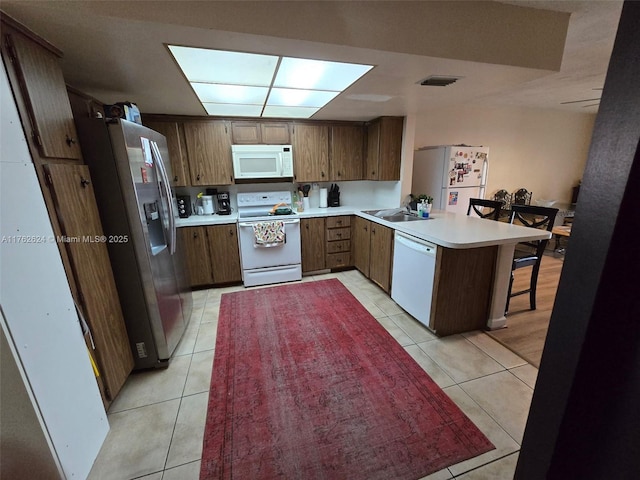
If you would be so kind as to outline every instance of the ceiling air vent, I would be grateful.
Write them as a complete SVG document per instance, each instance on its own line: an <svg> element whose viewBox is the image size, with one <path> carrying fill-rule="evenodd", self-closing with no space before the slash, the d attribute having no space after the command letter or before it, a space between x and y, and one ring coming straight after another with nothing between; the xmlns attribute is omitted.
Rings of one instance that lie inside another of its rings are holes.
<svg viewBox="0 0 640 480"><path fill-rule="evenodd" d="M452 84L462 77L450 76L439 76L433 75L435 76L430 76L420 81L420 85L427 86L447 86Z"/></svg>

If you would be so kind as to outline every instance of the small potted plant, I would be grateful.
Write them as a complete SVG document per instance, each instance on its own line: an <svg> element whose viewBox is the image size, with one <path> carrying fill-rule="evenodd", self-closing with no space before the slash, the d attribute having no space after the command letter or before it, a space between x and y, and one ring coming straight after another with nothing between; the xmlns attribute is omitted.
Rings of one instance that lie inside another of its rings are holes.
<svg viewBox="0 0 640 480"><path fill-rule="evenodd" d="M425 204L426 203L430 205L433 201L433 197L429 196L425 194L417 194L419 195L410 194L410 196L411 200L409 205L412 210L417 210L417 204L422 203L423 199Z"/></svg>

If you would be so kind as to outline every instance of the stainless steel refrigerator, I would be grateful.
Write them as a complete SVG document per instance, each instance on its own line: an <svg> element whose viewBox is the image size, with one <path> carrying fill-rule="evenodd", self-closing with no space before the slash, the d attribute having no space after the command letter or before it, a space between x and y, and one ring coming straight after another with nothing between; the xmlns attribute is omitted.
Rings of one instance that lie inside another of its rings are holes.
<svg viewBox="0 0 640 480"><path fill-rule="evenodd" d="M106 122L102 119L82 117L76 120L83 156L90 170L120 300L137 369L167 366L189 322L192 308L191 290L188 285L182 251L177 244L176 226L177 208L170 182L171 175L168 149L165 137L159 133L138 124L119 119Z"/></svg>
<svg viewBox="0 0 640 480"><path fill-rule="evenodd" d="M433 197L433 208L458 213L466 214L469 203L469 198L484 198L488 172L488 147L474 146L447 145L443 146L422 147L414 152L412 183L412 194L416 195L425 194Z"/></svg>

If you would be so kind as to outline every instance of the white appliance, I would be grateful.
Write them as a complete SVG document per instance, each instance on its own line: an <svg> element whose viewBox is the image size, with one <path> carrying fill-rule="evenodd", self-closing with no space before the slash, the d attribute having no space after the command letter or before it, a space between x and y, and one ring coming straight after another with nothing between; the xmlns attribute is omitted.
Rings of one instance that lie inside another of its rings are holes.
<svg viewBox="0 0 640 480"><path fill-rule="evenodd" d="M416 195L425 194L433 197L433 208L458 213L466 214L470 198L484 198L488 171L488 158L489 148L480 146L457 146L441 146L423 147L415 151L414 155L412 185L411 192Z"/></svg>
<svg viewBox="0 0 640 480"><path fill-rule="evenodd" d="M239 193L237 197L239 223L238 224L240 248L243 276L243 282L245 287L291 281L302 280L301 257L300 220L297 215L291 208L292 196L291 192L285 191L273 192ZM261 245L257 240L254 226L263 222L272 222L282 220L284 231L284 241L274 244ZM278 215L271 214L273 207L280 204L286 205L284 214Z"/></svg>
<svg viewBox="0 0 640 480"><path fill-rule="evenodd" d="M234 173L236 180L248 180L278 178L292 178L294 173L293 170L293 162L292 149L291 145L232 145L232 153Z"/></svg>
<svg viewBox="0 0 640 480"><path fill-rule="evenodd" d="M406 234L395 231L391 296L393 300L407 312L426 326L430 328L430 318L437 249L436 245Z"/></svg>
<svg viewBox="0 0 640 480"><path fill-rule="evenodd" d="M209 195L205 195L201 197L201 199L203 210L203 214L207 215L215 213L213 200L213 196Z"/></svg>

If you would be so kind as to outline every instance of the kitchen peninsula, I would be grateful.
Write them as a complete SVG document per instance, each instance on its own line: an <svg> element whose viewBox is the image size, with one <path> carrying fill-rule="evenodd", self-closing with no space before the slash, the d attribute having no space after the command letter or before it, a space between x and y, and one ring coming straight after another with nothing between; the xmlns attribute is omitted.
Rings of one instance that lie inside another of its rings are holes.
<svg viewBox="0 0 640 480"><path fill-rule="evenodd" d="M353 216L382 226L392 230L401 232L437 245L442 255L448 254L456 260L448 263L447 268L460 268L461 272L466 270L464 263L468 259L471 264L474 256L490 256L490 271L486 269L487 261L483 263L482 277L492 284L488 287L489 296L486 320L480 328L497 329L506 327L505 309L513 255L515 246L518 242L544 239L551 237L549 232L447 212L441 211L433 211L429 219L394 223L367 213L371 206L343 206L331 208L312 208L298 214L301 220L326 217L346 217ZM237 215L223 215L195 216L178 220L178 227L210 225L229 225L237 222ZM468 292L443 290L439 292L439 304L457 305ZM455 333L444 330L443 334Z"/></svg>

